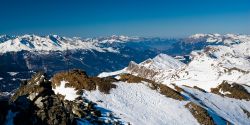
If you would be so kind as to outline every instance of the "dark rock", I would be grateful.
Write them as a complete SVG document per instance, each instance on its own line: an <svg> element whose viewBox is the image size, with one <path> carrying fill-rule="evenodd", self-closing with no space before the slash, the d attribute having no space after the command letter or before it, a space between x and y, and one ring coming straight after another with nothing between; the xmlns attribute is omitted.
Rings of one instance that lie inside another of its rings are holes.
<svg viewBox="0 0 250 125"><path fill-rule="evenodd" d="M150 83L148 84L151 89L155 90L159 90L159 91L161 94L167 96L165 97L169 97L177 100L184 100L184 97L179 93L181 92L176 91L169 87L163 84L157 83L156 83L153 81L143 78L129 74L121 74L120 76L120 80L123 81L125 81L129 83L141 83L143 81Z"/></svg>
<svg viewBox="0 0 250 125"><path fill-rule="evenodd" d="M71 70L66 72L62 72L55 74L52 78L52 85L54 89L56 86L60 86L62 80L69 82L64 86L74 88L79 91L77 93L78 95L82 93L81 91L84 90L90 91L92 90L96 90L96 89L98 85L99 90L104 93L107 94L109 94L109 92L112 88L116 88L116 85L111 83L118 81L116 79L109 77L105 78L93 77L89 77L86 73L86 72L79 70Z"/></svg>
<svg viewBox="0 0 250 125"><path fill-rule="evenodd" d="M4 124L7 113L10 111L16 114L13 121L15 125L72 125L77 124L77 119L83 119L88 121L96 125L98 117L101 117L101 112L96 109L94 103L85 99L80 98L80 97L73 101L65 100L63 96L59 95L55 95L52 89L51 83L43 72L39 72L33 76L30 80L28 80L22 84L20 88L16 90L16 91L8 102L8 99L4 101L0 99L0 107L1 105L0 114L0 124ZM71 73L75 74L79 74L86 77L83 78L88 78L88 76L83 72L79 70L75 70Z"/></svg>
<svg viewBox="0 0 250 125"><path fill-rule="evenodd" d="M8 112L9 108L8 99L4 98L0 98L0 124L4 124L6 116Z"/></svg>
<svg viewBox="0 0 250 125"><path fill-rule="evenodd" d="M250 100L250 94L242 85L235 83L230 84L226 81L223 81L220 85L215 88L212 88L211 91L212 92L216 94L218 94L222 96L226 96L231 98L240 99ZM230 92L225 94L224 94L219 91L226 92Z"/></svg>
<svg viewBox="0 0 250 125"><path fill-rule="evenodd" d="M192 102L189 103L184 106L189 109L192 114L197 120L201 125L215 125L215 124L211 116L209 116L208 112L204 109L198 105Z"/></svg>

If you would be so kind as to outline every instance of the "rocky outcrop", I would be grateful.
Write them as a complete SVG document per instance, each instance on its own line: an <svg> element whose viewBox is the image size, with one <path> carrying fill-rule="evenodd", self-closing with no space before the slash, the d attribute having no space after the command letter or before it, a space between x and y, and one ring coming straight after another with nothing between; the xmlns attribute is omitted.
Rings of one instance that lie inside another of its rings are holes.
<svg viewBox="0 0 250 125"><path fill-rule="evenodd" d="M16 124L27 125L69 125L76 124L79 122L91 123L95 124L104 123L104 121L100 118L102 115L100 111L95 108L95 103L92 102L80 97L72 101L64 100L61 95L56 95L52 89L52 83L48 80L46 75L42 72L38 72L38 73L34 75L31 79L22 83L19 89L17 89L13 96L9 99L4 99L6 100L1 99L0 102L1 109L0 110L0 124L6 124L12 121L16 125Z"/></svg>
<svg viewBox="0 0 250 125"><path fill-rule="evenodd" d="M242 85L235 83L230 84L226 81L223 81L220 85L215 88L212 88L211 91L212 92L216 94L220 94L219 95L228 97L237 99L241 99L250 100L250 94Z"/></svg>
<svg viewBox="0 0 250 125"><path fill-rule="evenodd" d="M72 71L64 72L60 72L54 75L51 80L53 88L57 87L55 86L60 86L61 82L62 81L66 81L68 82L65 87L71 87L76 89L77 90L88 90L86 91L96 90L97 88L102 92L108 94L109 92L112 88L116 88L116 85L115 85L111 83L117 81L117 80L111 77L102 78L94 77L89 77L86 73L86 72L79 70L70 70Z"/></svg>
<svg viewBox="0 0 250 125"><path fill-rule="evenodd" d="M215 125L215 124L212 118L211 118L206 110L194 103L192 102L190 102L184 106L187 108L188 108L193 115L201 125Z"/></svg>
<svg viewBox="0 0 250 125"><path fill-rule="evenodd" d="M153 78L154 76L158 74L159 73L155 71L147 68L142 65L140 65L132 61L131 61L128 66L127 69L127 70L133 74L133 73L136 74L137 74L137 76L145 78ZM143 63L148 63L152 60L147 60Z"/></svg>
<svg viewBox="0 0 250 125"><path fill-rule="evenodd" d="M156 83L153 81L143 78L139 77L129 74L121 74L119 80L128 82L129 83L142 83L143 81L148 83L148 84L151 89L159 91L159 92L167 97L172 98L178 100L184 100L184 97L179 93L181 92L176 91L165 85L164 84Z"/></svg>

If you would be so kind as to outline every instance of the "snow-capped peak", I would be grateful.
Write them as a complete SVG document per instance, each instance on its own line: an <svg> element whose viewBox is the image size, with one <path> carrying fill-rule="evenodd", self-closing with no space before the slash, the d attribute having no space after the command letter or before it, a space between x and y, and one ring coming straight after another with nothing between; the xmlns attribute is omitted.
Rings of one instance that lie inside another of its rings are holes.
<svg viewBox="0 0 250 125"><path fill-rule="evenodd" d="M185 66L185 64L177 60L172 57L165 54L160 54L158 55L152 59L149 59L139 64L149 69L167 70L172 69L177 69L183 66L184 64Z"/></svg>
<svg viewBox="0 0 250 125"><path fill-rule="evenodd" d="M141 77L159 82L163 82L161 81L168 78L173 74L174 71L181 69L181 68L186 66L185 64L174 58L165 54L160 54L155 57L151 59L151 58L144 61L138 64L132 61L130 62L129 66L121 70L113 72L104 72L98 75L100 76L97 77L102 77L113 76L124 73L128 73Z"/></svg>
<svg viewBox="0 0 250 125"><path fill-rule="evenodd" d="M250 40L250 36L246 35L231 34L227 34L223 35L215 33L216 34L196 34L189 37L189 39L195 39L193 40L201 39L207 41L205 42L216 43L222 43L227 45L232 44L238 43L241 42L245 42Z"/></svg>
<svg viewBox="0 0 250 125"><path fill-rule="evenodd" d="M195 34L188 37L190 38L197 39L207 37L220 37L224 35L222 35L217 33L211 34L206 34L198 33L200 34Z"/></svg>
<svg viewBox="0 0 250 125"><path fill-rule="evenodd" d="M86 50L93 50L101 52L107 52L105 51L112 52L117 52L114 48L108 47L100 47L99 45L100 41L99 39L93 40L86 39L76 38L61 37L57 35L53 35L43 36L33 35L25 34L27 35L11 37L4 35L0 36L0 53L12 52L16 52L24 50L27 51L63 51L68 49L71 50L79 49ZM126 38L124 37L120 37L124 39Z"/></svg>
<svg viewBox="0 0 250 125"><path fill-rule="evenodd" d="M134 40L133 41L140 39L138 38L140 37L130 37L122 35L118 36L117 35L113 35L109 37L101 38L99 39L99 43L110 43L108 44L117 43L122 43L126 42Z"/></svg>

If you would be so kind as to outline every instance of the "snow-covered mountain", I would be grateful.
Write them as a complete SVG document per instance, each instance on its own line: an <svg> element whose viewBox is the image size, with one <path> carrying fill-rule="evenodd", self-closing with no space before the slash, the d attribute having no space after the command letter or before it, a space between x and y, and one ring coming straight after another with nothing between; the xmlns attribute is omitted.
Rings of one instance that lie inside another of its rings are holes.
<svg viewBox="0 0 250 125"><path fill-rule="evenodd" d="M118 52L111 47L101 47L100 48L99 43L113 42L119 42L123 41L124 42L129 40L129 38L124 36L114 36L110 39L111 38L104 39L106 40L99 41L99 39L83 39L74 37L74 38L61 37L56 35L40 36L35 35L31 35L15 36L11 37L4 35L0 37L0 53L12 52L16 52L24 50L29 51L57 51L74 50L80 49L83 50L95 50L101 52L107 52L105 51L112 52Z"/></svg>
<svg viewBox="0 0 250 125"><path fill-rule="evenodd" d="M248 35L244 35L228 34L223 35L219 34L197 34L190 36L189 39L200 40L202 39L209 43L218 43L229 44L233 44L241 42L246 42L250 40L250 36Z"/></svg>
<svg viewBox="0 0 250 125"><path fill-rule="evenodd" d="M111 47L103 46L103 44L108 44L108 45L116 43L123 43L131 41L135 42L146 41L153 41L157 40L158 41L163 39L148 38L136 37L120 36L116 36L114 35L109 37L93 38L85 38L85 39L77 37L70 38L66 37L62 37L57 35L51 35L45 36L31 35L15 36L1 35L0 38L0 53L12 52L16 52L24 50L29 51L64 51L68 49L71 50L81 49L84 50L95 50L101 52L109 51L110 52L118 52L118 51ZM228 34L224 35L216 34L195 34L185 39L184 41L193 43L191 42L203 41L207 42L209 44L215 43L232 44L242 42L249 41L250 37L247 35L242 35Z"/></svg>
<svg viewBox="0 0 250 125"><path fill-rule="evenodd" d="M250 40L246 41L245 42L245 38L237 44L227 45L213 46L209 46L200 51L195 51L191 53L192 61L184 68L176 72L174 76L170 80L171 83L179 84L183 84L191 86L197 86L206 90L210 92L210 88L216 87L220 83L225 80L231 82L231 83L236 82L236 83L249 85L249 70L250 62L249 58L250 54Z"/></svg>
<svg viewBox="0 0 250 125"><path fill-rule="evenodd" d="M123 73L128 73L141 77L148 79L155 80L153 81L162 82L160 81L171 77L176 70L180 69L186 65L178 60L177 60L172 57L165 54L160 54L155 57L151 59L151 58L144 61L138 64L136 62L132 61L129 63L129 66L119 71L111 72L104 72L100 74L99 73L99 77L104 77L111 76Z"/></svg>
<svg viewBox="0 0 250 125"><path fill-rule="evenodd" d="M11 122L15 119L21 119L23 115L14 115L26 113L17 108L31 101L32 103L31 107L24 107L37 113L37 117L30 117L31 122L38 118L47 118L47 122L52 122L57 116L66 121L68 120L77 119L76 123L81 124L101 123L104 124L147 124L151 125L180 124L192 125L196 124L219 125L235 124L240 125L246 125L250 124L250 83L249 79L250 71L250 43L249 36L245 35L198 34L193 36L166 44L160 39L150 39L153 41L139 41L144 39L136 39L137 42L130 42L127 37L119 37L114 36L96 41L92 39L87 39L96 47L103 49L110 47L120 52L100 51L91 48L91 52L85 51L77 51L71 54L74 67L81 65L86 69L91 66L90 70L111 67L118 65L123 70L112 70L116 72L102 72L98 77L88 76L86 72L79 70L72 70L65 72L60 72L49 76L38 74L34 75L29 81L23 82L22 87L18 88L13 96L9 95L14 102L3 104L10 108L0 109L0 116L6 116L7 120L5 123ZM60 52L65 49L61 49L58 53L53 51L48 55L43 55L48 61L52 69L62 63L61 59L63 56ZM23 55L27 55L27 53L16 53L20 56L7 52L1 57L5 60L14 57L16 59ZM52 112L57 108L59 109L51 118L43 115ZM5 72L10 76L18 76L22 72ZM24 62L29 64L30 67L35 67L28 58ZM40 54L31 52L34 59L38 58ZM183 58L189 56L191 60L184 63ZM46 108L47 104L52 99L54 103L48 106L51 108ZM125 68L124 64L129 62L128 60L132 61ZM168 46L168 49L162 49L162 45ZM0 81L7 78L0 76ZM4 41L9 38L3 36ZM60 110L69 111L61 113ZM38 60L32 60L37 64ZM73 117L67 117L67 113ZM151 42L156 40L157 44ZM141 58L135 61L130 60ZM63 41L61 37L58 41ZM147 57L144 61L139 61ZM20 62L15 63L20 66ZM93 58L101 60L92 60ZM2 95L8 95L7 92ZM23 96L28 98L22 99ZM0 97L0 105L2 101ZM145 45L147 43L150 47ZM33 107L40 107L35 109Z"/></svg>
<svg viewBox="0 0 250 125"><path fill-rule="evenodd" d="M143 69L147 69L140 65L136 66L138 63L150 58L152 59L161 52L176 58L187 64L190 62L190 55L192 51L204 49L205 47L213 45L218 46L218 45L229 46L248 41L250 36L246 35L235 35L229 34L225 35L211 34L197 34L199 35L194 35L187 38L178 39L156 38L131 37L123 36L115 36L95 38L81 38L75 37L71 38L54 35L42 36L34 35L12 36L4 35L0 36L0 75L1 79L0 90L6 91L10 91L14 89L19 85L17 80L28 78L33 71L42 70L40 69L46 70L49 75L59 71L71 68L76 68L83 69L91 75L96 75L102 72L106 72L115 71L123 68L131 62L129 67L134 70L137 69L131 67L140 67ZM153 71L152 70L147 74L147 78L153 78L158 81L168 79L175 70ZM225 42L207 42L207 39L214 39L216 38L221 39ZM7 72L18 72L18 74L14 76L9 75ZM139 74L146 75L146 71ZM155 73L157 72L166 72L164 73ZM150 75L156 76L154 78ZM227 43L233 43L231 44L225 44Z"/></svg>
<svg viewBox="0 0 250 125"><path fill-rule="evenodd" d="M235 82L242 84L250 85L250 82L248 78L250 74L250 59L249 61L250 53L250 37L246 35L235 35L229 34L225 35L213 34L197 34L190 37L190 38L195 39L218 39L213 42L223 42L226 44L218 45L212 45L208 46L201 50L195 51L190 54L191 62L186 65L171 57L163 54L161 54L152 59L149 59L139 64L132 62L129 65L129 66L122 70L124 73L128 73L145 78L149 79L166 84L172 84L193 86L197 86L207 91L217 86L225 80L231 83ZM109 75L109 73L103 73L99 75L100 77ZM115 74L114 72L110 74Z"/></svg>
<svg viewBox="0 0 250 125"><path fill-rule="evenodd" d="M192 51L190 55L191 60L188 64L184 64L173 58L163 54L161 54L152 59L146 60L139 64L132 62L127 67L122 70L111 72L105 72L100 74L99 77L115 76L115 78L121 79L122 74L128 74L152 80L161 85L162 84L180 92L184 96L186 100L190 101L204 108L213 119L216 124L222 125L227 124L225 120L232 124L242 124L240 125L250 124L250 108L250 93L249 89L250 83L250 59L249 61L250 53L250 40L248 35L233 35L203 34L199 34L189 37L192 39L206 39L206 42L219 42L223 44L210 45L200 50Z"/></svg>

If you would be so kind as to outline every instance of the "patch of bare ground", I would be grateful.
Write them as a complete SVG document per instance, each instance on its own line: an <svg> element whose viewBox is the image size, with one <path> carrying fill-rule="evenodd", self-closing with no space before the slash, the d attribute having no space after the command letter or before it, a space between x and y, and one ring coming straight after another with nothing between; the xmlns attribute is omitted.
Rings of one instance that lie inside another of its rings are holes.
<svg viewBox="0 0 250 125"><path fill-rule="evenodd" d="M159 92L167 97L172 98L178 100L184 100L184 97L179 93L181 92L176 91L169 87L163 84L156 83L153 81L143 78L139 77L129 74L121 74L120 76L120 80L123 81L125 81L129 83L141 83L143 81L147 82L149 87L154 90L158 90Z"/></svg>
<svg viewBox="0 0 250 125"><path fill-rule="evenodd" d="M189 109L192 114L197 120L201 125L215 125L214 121L213 120L209 115L207 111L198 105L192 102L190 102L184 106Z"/></svg>
<svg viewBox="0 0 250 125"><path fill-rule="evenodd" d="M247 71L240 69L236 67L232 67L234 68L226 68L225 67L224 72L231 74L233 71L237 71L240 72L244 74L248 74L250 72L248 71Z"/></svg>
<svg viewBox="0 0 250 125"><path fill-rule="evenodd" d="M93 77L89 77L86 73L86 72L79 70L72 70L70 71L64 72L60 72L54 75L51 79L53 88L57 87L55 86L60 86L61 81L64 81L62 80L69 82L64 86L69 87L71 87L76 89L77 90L88 90L86 91L96 90L97 88L102 92L106 94L109 94L109 92L112 88L116 88L116 85L111 83L117 81L116 79L111 77L103 78Z"/></svg>
<svg viewBox="0 0 250 125"><path fill-rule="evenodd" d="M178 86L174 84L172 84L177 92L182 93L180 92L184 92L184 90Z"/></svg>
<svg viewBox="0 0 250 125"><path fill-rule="evenodd" d="M196 86L193 87L193 88L201 91L205 93L207 93L205 90Z"/></svg>
<svg viewBox="0 0 250 125"><path fill-rule="evenodd" d="M220 85L215 88L212 88L211 91L212 93L219 94L219 95L228 97L237 99L241 99L250 100L250 93L248 93L248 92L242 85L235 83L230 84L226 81L223 81Z"/></svg>

